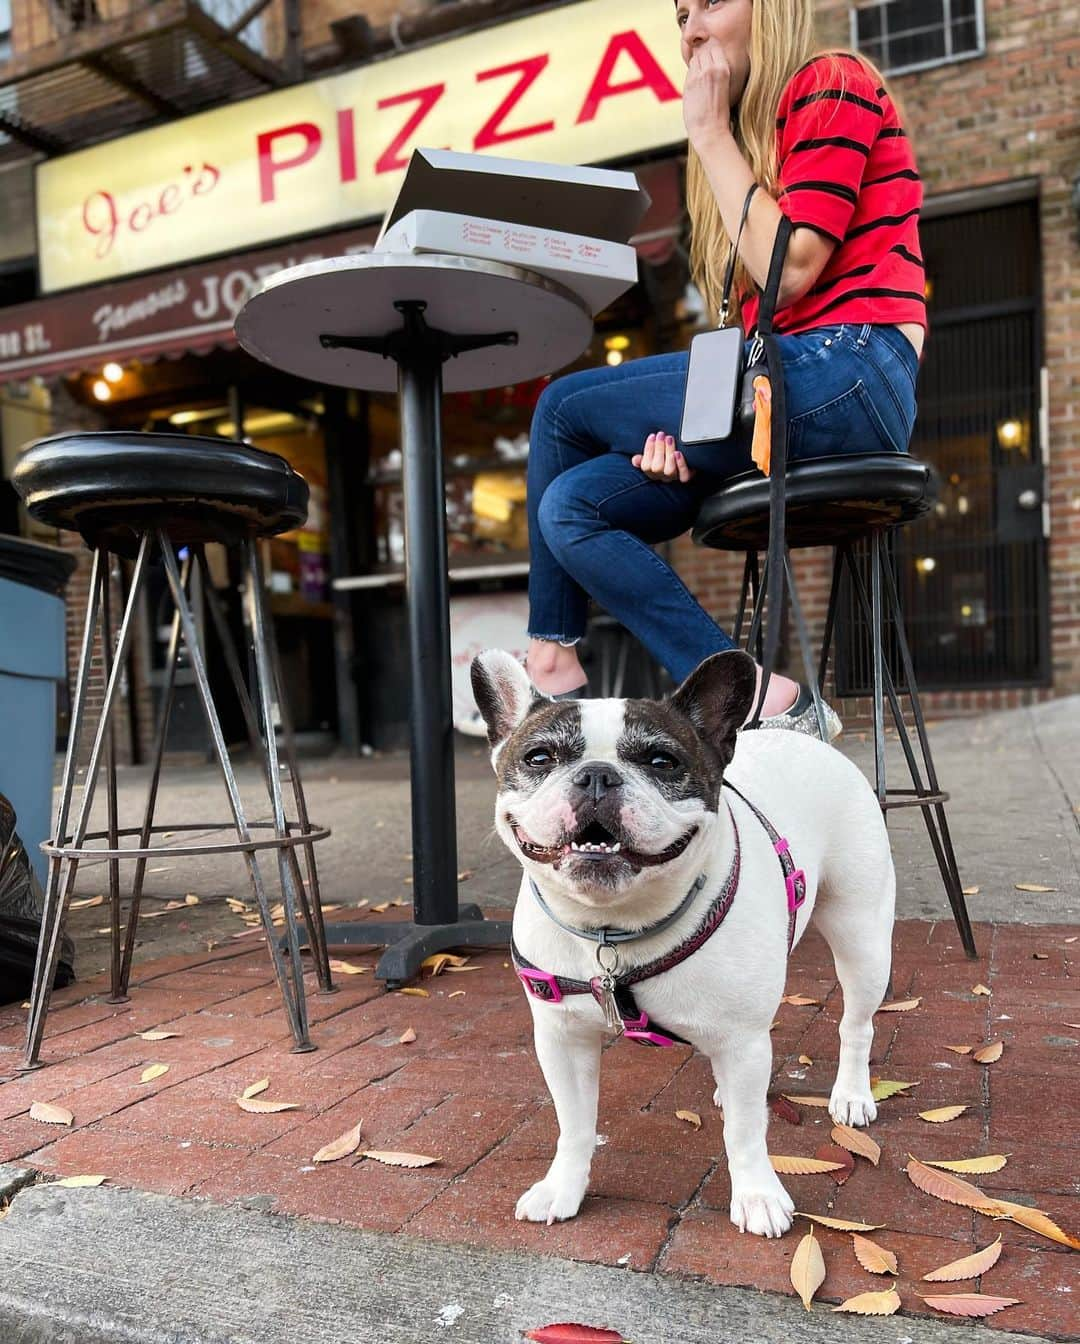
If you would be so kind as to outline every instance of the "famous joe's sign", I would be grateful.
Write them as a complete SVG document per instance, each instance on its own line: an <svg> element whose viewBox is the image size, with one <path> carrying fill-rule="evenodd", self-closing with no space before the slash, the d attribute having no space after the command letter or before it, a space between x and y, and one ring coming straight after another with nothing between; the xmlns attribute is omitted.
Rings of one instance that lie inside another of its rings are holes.
<svg viewBox="0 0 1080 1344"><path fill-rule="evenodd" d="M393 200L412 149L422 145L565 163L598 163L676 142L684 137L681 116L682 71L673 11L661 4L627 5L624 0L585 1L186 119L41 164L37 171L37 208L42 290L88 284L380 216Z"/></svg>

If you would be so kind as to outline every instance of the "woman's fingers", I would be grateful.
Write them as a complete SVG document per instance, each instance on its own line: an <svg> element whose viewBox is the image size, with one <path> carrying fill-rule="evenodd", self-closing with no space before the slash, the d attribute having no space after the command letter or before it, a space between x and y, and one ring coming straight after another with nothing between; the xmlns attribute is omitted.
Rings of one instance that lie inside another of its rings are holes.
<svg viewBox="0 0 1080 1344"><path fill-rule="evenodd" d="M676 446L675 438L662 432L657 432L647 437L642 453L634 455L631 460L633 465L638 466L651 480L687 482L693 474Z"/></svg>

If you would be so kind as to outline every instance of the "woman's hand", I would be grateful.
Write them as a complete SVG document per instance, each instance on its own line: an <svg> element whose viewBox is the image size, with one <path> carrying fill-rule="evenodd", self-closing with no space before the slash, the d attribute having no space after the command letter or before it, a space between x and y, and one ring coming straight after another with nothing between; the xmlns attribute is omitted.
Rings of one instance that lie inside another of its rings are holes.
<svg viewBox="0 0 1080 1344"><path fill-rule="evenodd" d="M688 138L695 147L712 136L729 132L731 115L730 98L731 70L721 48L715 43L705 43L694 52L688 66L683 95L683 116Z"/></svg>
<svg viewBox="0 0 1080 1344"><path fill-rule="evenodd" d="M639 467L645 475L654 480L669 482L677 480L682 483L689 482L694 472L686 463L682 453L675 448L675 440L672 436L658 432L647 436L643 452L631 458L632 465Z"/></svg>

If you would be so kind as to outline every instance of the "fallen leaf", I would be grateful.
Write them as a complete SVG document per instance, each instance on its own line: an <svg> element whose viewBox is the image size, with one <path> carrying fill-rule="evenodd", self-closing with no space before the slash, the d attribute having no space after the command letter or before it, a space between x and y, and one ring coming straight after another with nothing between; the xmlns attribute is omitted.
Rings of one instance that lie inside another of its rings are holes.
<svg viewBox="0 0 1080 1344"><path fill-rule="evenodd" d="M851 1152L864 1157L874 1165L878 1165L881 1153L880 1146L868 1135L857 1129L843 1124L835 1124L831 1132L831 1137L835 1143Z"/></svg>
<svg viewBox="0 0 1080 1344"><path fill-rule="evenodd" d="M452 974L468 973L478 971L483 968L477 965L459 966L450 965L445 968L445 972Z"/></svg>
<svg viewBox="0 0 1080 1344"><path fill-rule="evenodd" d="M179 1037L181 1034L177 1032L166 1030L151 1030L135 1034L140 1038L147 1041L156 1041Z"/></svg>
<svg viewBox="0 0 1080 1344"><path fill-rule="evenodd" d="M1040 960L1044 960L1049 959L1048 954L1038 952L1032 953L1032 959Z"/></svg>
<svg viewBox="0 0 1080 1344"><path fill-rule="evenodd" d="M812 1229L801 1239L793 1256L790 1268L790 1279L806 1310L809 1311L813 1296L824 1280L826 1271L820 1246Z"/></svg>
<svg viewBox="0 0 1080 1344"><path fill-rule="evenodd" d="M675 1113L676 1118L690 1124L696 1129L701 1129L701 1120L700 1115L692 1111L679 1109Z"/></svg>
<svg viewBox="0 0 1080 1344"><path fill-rule="evenodd" d="M978 885L971 886L962 888L962 894L966 896L976 895L979 894L980 888Z"/></svg>
<svg viewBox="0 0 1080 1344"><path fill-rule="evenodd" d="M452 967L459 967L465 965L469 960L468 956L460 956L447 952L440 952L423 959L420 965L422 970L428 970L431 977L439 975L446 969Z"/></svg>
<svg viewBox="0 0 1080 1344"><path fill-rule="evenodd" d="M29 1109L29 1117L38 1122L63 1125L71 1125L73 1121L73 1114L64 1108L51 1103L39 1102L33 1102Z"/></svg>
<svg viewBox="0 0 1080 1344"><path fill-rule="evenodd" d="M411 1168L423 1167L438 1163L440 1159L436 1157L424 1156L406 1152L365 1150L361 1155L387 1165Z"/></svg>
<svg viewBox="0 0 1080 1344"><path fill-rule="evenodd" d="M457 874L457 881L462 882L469 880L474 874L474 870L468 869L464 869Z"/></svg>
<svg viewBox="0 0 1080 1344"><path fill-rule="evenodd" d="M69 910L74 910L99 906L103 904L105 899L103 895L99 894L91 897L72 900L69 905Z"/></svg>
<svg viewBox="0 0 1080 1344"><path fill-rule="evenodd" d="M168 906L160 910L143 912L139 915L142 920L152 919L162 917L168 912ZM99 932L107 932L111 930L106 929L104 930L99 930Z"/></svg>
<svg viewBox="0 0 1080 1344"><path fill-rule="evenodd" d="M811 1006L820 1004L820 1000L800 994L784 995L780 1002L793 1006Z"/></svg>
<svg viewBox="0 0 1080 1344"><path fill-rule="evenodd" d="M1003 1044L999 1039L975 1051L972 1056L973 1060L982 1064L990 1064L1000 1059L1003 1052Z"/></svg>
<svg viewBox="0 0 1080 1344"><path fill-rule="evenodd" d="M452 991L447 997L450 998L461 996L465 996L466 991L462 990Z"/></svg>
<svg viewBox="0 0 1080 1344"><path fill-rule="evenodd" d="M969 1108L965 1105L951 1105L918 1113L920 1118L931 1123L946 1123L959 1117Z"/></svg>
<svg viewBox="0 0 1080 1344"><path fill-rule="evenodd" d="M59 1179L55 1184L67 1188L91 1188L101 1186L108 1178L104 1175L76 1175Z"/></svg>
<svg viewBox="0 0 1080 1344"><path fill-rule="evenodd" d="M200 899L196 894L189 893L184 896L184 904L188 906L194 906L200 904Z"/></svg>
<svg viewBox="0 0 1080 1344"><path fill-rule="evenodd" d="M872 1225L820 1215L809 1214L796 1211L794 1216L803 1217L809 1220L836 1230L854 1232L868 1232L882 1229L884 1225Z"/></svg>
<svg viewBox="0 0 1080 1344"><path fill-rule="evenodd" d="M233 912L242 914L247 912L248 908L244 902L238 899L230 897L226 897L226 903ZM331 907L323 906L324 912Z"/></svg>
<svg viewBox="0 0 1080 1344"><path fill-rule="evenodd" d="M899 1295L894 1287L886 1290L866 1292L846 1300L831 1310L835 1312L845 1312L863 1315L891 1315L900 1309L901 1303Z"/></svg>
<svg viewBox="0 0 1080 1344"><path fill-rule="evenodd" d="M372 912L380 913L385 912L389 907L389 901L371 906Z"/></svg>
<svg viewBox="0 0 1080 1344"><path fill-rule="evenodd" d="M884 1003L876 1010L879 1012L906 1012L918 1007L922 1000L922 996L911 999Z"/></svg>
<svg viewBox="0 0 1080 1344"><path fill-rule="evenodd" d="M359 1146L361 1135L361 1126L359 1122L354 1126L336 1139L320 1148L313 1156L312 1161L318 1163L335 1161L354 1153Z"/></svg>
<svg viewBox="0 0 1080 1344"><path fill-rule="evenodd" d="M270 1079L266 1077L250 1085L243 1090L242 1097L245 1099L250 1099L260 1094L268 1089L270 1085Z"/></svg>
<svg viewBox="0 0 1080 1344"><path fill-rule="evenodd" d="M417 987L406 987L396 992L404 995L418 997L430 997L429 992L425 989Z"/></svg>
<svg viewBox="0 0 1080 1344"><path fill-rule="evenodd" d="M895 1253L860 1235L854 1234L852 1238L853 1250L860 1265L869 1272L877 1274L898 1274L897 1259Z"/></svg>
<svg viewBox="0 0 1080 1344"><path fill-rule="evenodd" d="M918 1086L918 1082L911 1083L877 1078L872 1080L871 1095L875 1101L880 1101L905 1092L911 1088Z"/></svg>
<svg viewBox="0 0 1080 1344"><path fill-rule="evenodd" d="M999 1259L1002 1249L1002 1238L1000 1233L997 1240L976 1253L951 1262L922 1276L924 1281L937 1282L948 1282L978 1277L990 1269Z"/></svg>
<svg viewBox="0 0 1080 1344"><path fill-rule="evenodd" d="M830 1173L841 1169L843 1164L799 1155L792 1156L784 1155L769 1155L770 1164L777 1173L790 1175L801 1174L819 1174Z"/></svg>
<svg viewBox="0 0 1080 1344"><path fill-rule="evenodd" d="M165 1064L157 1063L151 1065L145 1068L140 1076L140 1081L144 1083L151 1082L169 1072L169 1066Z"/></svg>
<svg viewBox="0 0 1080 1344"><path fill-rule="evenodd" d="M827 1108L829 1104L829 1098L824 1096L797 1094L782 1094L784 1098L792 1102L811 1107L822 1107Z"/></svg>
<svg viewBox="0 0 1080 1344"><path fill-rule="evenodd" d="M968 1045L947 1045L943 1048L959 1055L966 1055L972 1052L974 1046Z"/></svg>
<svg viewBox="0 0 1080 1344"><path fill-rule="evenodd" d="M170 911L182 908L184 907L184 903L178 900L173 899L168 901L167 901L163 908L166 911Z"/></svg>
<svg viewBox="0 0 1080 1344"><path fill-rule="evenodd" d="M626 1344L621 1334L615 1330L572 1323L558 1323L524 1332L523 1338L542 1344Z"/></svg>
<svg viewBox="0 0 1080 1344"><path fill-rule="evenodd" d="M996 1218L1006 1218L1060 1244L1068 1246L1073 1249L1080 1250L1080 1239L1067 1233L1043 1212L1035 1208L996 1199L978 1210Z"/></svg>
<svg viewBox="0 0 1080 1344"><path fill-rule="evenodd" d="M804 1065L809 1066L813 1066L813 1059L804 1054L798 1057L798 1063Z"/></svg>
<svg viewBox="0 0 1080 1344"><path fill-rule="evenodd" d="M173 866L162 866L151 868L146 871L150 874L154 874L171 871Z"/></svg>
<svg viewBox="0 0 1080 1344"><path fill-rule="evenodd" d="M922 1298L926 1304L943 1313L967 1317L984 1317L995 1313L1008 1306L1019 1304L1020 1300L971 1293L930 1296Z"/></svg>
<svg viewBox="0 0 1080 1344"><path fill-rule="evenodd" d="M971 991L973 995L982 996L991 996L991 990L986 986L980 982L973 986Z"/></svg>
<svg viewBox="0 0 1080 1344"><path fill-rule="evenodd" d="M972 1174L987 1174L1001 1170L1007 1163L1007 1157L1003 1155L989 1155L967 1159L932 1161L926 1158L925 1165L939 1168L950 1171Z"/></svg>
<svg viewBox="0 0 1080 1344"><path fill-rule="evenodd" d="M344 975L355 975L365 973L368 968L345 960L330 958L329 963L330 969Z"/></svg>
<svg viewBox="0 0 1080 1344"><path fill-rule="evenodd" d="M415 1042L417 1038L414 1029L409 1026L399 1038L399 1043L404 1044L409 1044Z"/></svg>
<svg viewBox="0 0 1080 1344"><path fill-rule="evenodd" d="M909 1160L905 1168L908 1177L916 1187L942 1201L978 1209L993 1204L992 1198L972 1185L946 1172L930 1168L909 1154Z"/></svg>
<svg viewBox="0 0 1080 1344"><path fill-rule="evenodd" d="M853 1172L855 1165L855 1158L849 1150L833 1144L823 1144L814 1152L817 1159L839 1164L840 1169L830 1173L838 1186L843 1185Z"/></svg>
<svg viewBox="0 0 1080 1344"><path fill-rule="evenodd" d="M236 1099L238 1106L243 1110L250 1113L265 1114L274 1113L301 1108L295 1103L272 1101L256 1097L252 1098L242 1096Z"/></svg>
<svg viewBox="0 0 1080 1344"><path fill-rule="evenodd" d="M778 1117L793 1125L801 1125L801 1115L797 1108L788 1098L781 1096L771 1096L768 1101L769 1107Z"/></svg>
<svg viewBox="0 0 1080 1344"><path fill-rule="evenodd" d="M1014 885L1016 890L1024 892L1035 893L1047 893L1056 892L1057 888L1050 886L1032 883L1016 883Z"/></svg>

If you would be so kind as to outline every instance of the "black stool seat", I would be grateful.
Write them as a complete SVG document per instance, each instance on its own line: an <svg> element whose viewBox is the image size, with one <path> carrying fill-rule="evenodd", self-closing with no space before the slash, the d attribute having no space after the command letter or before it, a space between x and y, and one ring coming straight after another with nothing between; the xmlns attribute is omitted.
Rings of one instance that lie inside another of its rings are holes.
<svg viewBox="0 0 1080 1344"><path fill-rule="evenodd" d="M176 545L213 541L232 543L254 535L273 535L298 526L306 520L309 491L306 481L281 457L230 439L166 433L92 431L65 433L36 440L18 460L12 480L32 516L43 523L80 532L90 546L104 545L118 554L134 555L140 530L163 527Z"/></svg>
<svg viewBox="0 0 1080 1344"><path fill-rule="evenodd" d="M838 545L868 531L899 526L920 517L932 508L938 493L938 478L931 467L904 454L867 453L809 459L788 464L786 476L786 543L789 549ZM767 551L769 527L769 479L756 470L729 479L721 490L702 501L692 533L694 542L714 549Z"/></svg>

